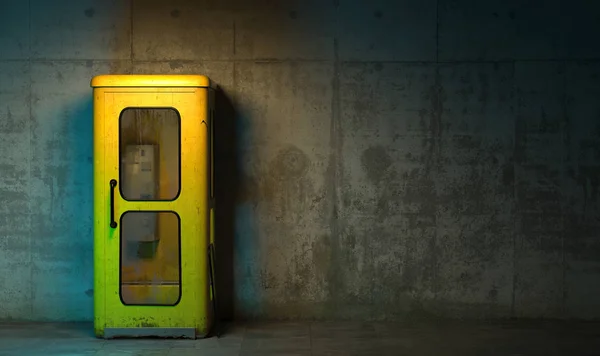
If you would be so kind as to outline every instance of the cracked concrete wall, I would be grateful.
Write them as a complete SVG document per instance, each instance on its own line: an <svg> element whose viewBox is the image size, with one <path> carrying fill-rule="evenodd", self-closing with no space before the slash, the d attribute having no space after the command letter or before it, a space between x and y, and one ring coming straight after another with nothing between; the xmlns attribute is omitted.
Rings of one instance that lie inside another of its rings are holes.
<svg viewBox="0 0 600 356"><path fill-rule="evenodd" d="M530 317L567 318L600 318L600 241L598 237L600 205L600 103L600 47L594 40L600 33L597 1L518 1L428 0L327 1L95 0L74 1L0 0L0 267L0 319L89 320L92 314L91 76L103 73L206 73L220 85L217 156L220 288L224 315L245 318L373 319Z"/></svg>

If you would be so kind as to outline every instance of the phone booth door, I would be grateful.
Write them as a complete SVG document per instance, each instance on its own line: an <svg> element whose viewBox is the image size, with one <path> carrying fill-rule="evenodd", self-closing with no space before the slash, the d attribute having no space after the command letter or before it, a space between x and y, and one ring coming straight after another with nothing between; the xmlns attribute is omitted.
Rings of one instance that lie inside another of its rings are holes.
<svg viewBox="0 0 600 356"><path fill-rule="evenodd" d="M208 331L208 288L206 252L208 248L208 148L207 126L203 119L206 115L206 95L199 95L202 89L188 88L130 89L104 92L103 152L103 178L95 177L103 181L105 194L99 210L109 213L104 222L105 240L96 246L103 245L104 263L96 263L96 268L104 269L95 276L104 275L104 307L96 305L96 311L104 311L104 337L133 336L166 336L194 338Z"/></svg>

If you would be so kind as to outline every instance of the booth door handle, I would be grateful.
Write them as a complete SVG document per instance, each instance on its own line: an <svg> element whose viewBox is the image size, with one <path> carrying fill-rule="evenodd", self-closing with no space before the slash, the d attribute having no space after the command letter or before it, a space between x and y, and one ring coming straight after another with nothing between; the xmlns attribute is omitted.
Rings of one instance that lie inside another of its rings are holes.
<svg viewBox="0 0 600 356"><path fill-rule="evenodd" d="M115 179L111 179L113 180L110 180L110 186L111 190L110 195L110 227L114 229L115 228L117 227L117 223L114 219L114 195L115 187L117 186L117 182Z"/></svg>

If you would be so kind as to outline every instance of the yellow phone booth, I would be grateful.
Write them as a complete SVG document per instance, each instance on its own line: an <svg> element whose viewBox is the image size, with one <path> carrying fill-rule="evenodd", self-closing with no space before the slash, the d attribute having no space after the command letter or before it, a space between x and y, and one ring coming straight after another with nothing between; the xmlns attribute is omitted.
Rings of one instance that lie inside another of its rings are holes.
<svg viewBox="0 0 600 356"><path fill-rule="evenodd" d="M94 324L96 336L105 338L126 337L173 337L194 338L207 336L215 317L213 274L213 211L212 146L214 90L208 77L197 75L100 75L92 79L94 111Z"/></svg>

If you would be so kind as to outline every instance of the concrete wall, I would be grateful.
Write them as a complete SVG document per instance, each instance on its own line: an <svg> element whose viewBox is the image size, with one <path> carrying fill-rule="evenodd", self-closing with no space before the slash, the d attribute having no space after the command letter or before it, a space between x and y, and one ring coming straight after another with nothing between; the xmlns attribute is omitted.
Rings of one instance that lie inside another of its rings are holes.
<svg viewBox="0 0 600 356"><path fill-rule="evenodd" d="M0 319L89 320L92 316L91 76L103 73L206 73L220 85L218 135L219 261L222 307L226 315L251 318L390 319L437 317L521 317L600 318L600 55L598 1L436 0L298 1L0 0Z"/></svg>

